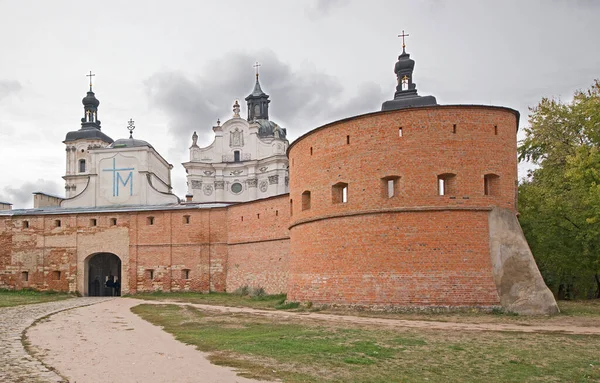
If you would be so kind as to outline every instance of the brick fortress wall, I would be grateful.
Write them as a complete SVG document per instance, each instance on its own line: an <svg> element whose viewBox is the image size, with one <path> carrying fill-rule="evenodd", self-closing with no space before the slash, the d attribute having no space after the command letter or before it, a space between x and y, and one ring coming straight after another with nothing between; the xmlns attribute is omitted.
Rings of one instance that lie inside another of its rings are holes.
<svg viewBox="0 0 600 383"><path fill-rule="evenodd" d="M290 203L292 211L290 233L289 300L344 304L436 306L497 305L499 300L492 274L489 247L488 213L494 205L515 211L517 170L516 145L517 113L505 108L470 106L435 106L368 114L332 123L308 133L293 143L288 151L290 163ZM439 178L444 180L445 195L439 195Z"/></svg>

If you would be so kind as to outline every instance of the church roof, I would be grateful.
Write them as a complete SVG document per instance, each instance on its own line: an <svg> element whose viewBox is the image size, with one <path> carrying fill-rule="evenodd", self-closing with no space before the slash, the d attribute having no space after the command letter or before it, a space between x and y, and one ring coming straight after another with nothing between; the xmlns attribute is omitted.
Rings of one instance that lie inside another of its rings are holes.
<svg viewBox="0 0 600 383"><path fill-rule="evenodd" d="M132 138L128 138L124 139L119 139L115 141L110 145L109 144L109 148L114 148L135 147L148 147L153 148L153 146L146 141Z"/></svg>
<svg viewBox="0 0 600 383"><path fill-rule="evenodd" d="M40 215L72 214L75 213L114 213L125 212L148 211L173 210L206 209L227 207L232 203L213 203L199 204L183 204L161 205L133 205L129 206L125 205L115 206L91 207L64 208L60 207L51 207L27 209L0 210L0 216Z"/></svg>
<svg viewBox="0 0 600 383"><path fill-rule="evenodd" d="M252 92L249 96L247 96L245 100L247 100L251 98L262 98L266 97L267 98L269 97L262 89L259 82L258 78L257 76L255 86Z"/></svg>
<svg viewBox="0 0 600 383"><path fill-rule="evenodd" d="M81 139L99 139L110 144L113 143L113 139L108 136L98 129L94 128L82 129L75 131L68 132L64 141L64 143L69 142L75 141Z"/></svg>

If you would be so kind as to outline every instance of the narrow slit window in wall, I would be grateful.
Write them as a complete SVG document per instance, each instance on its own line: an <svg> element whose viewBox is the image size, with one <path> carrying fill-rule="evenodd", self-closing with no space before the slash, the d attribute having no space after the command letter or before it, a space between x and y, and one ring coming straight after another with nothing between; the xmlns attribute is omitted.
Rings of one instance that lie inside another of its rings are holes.
<svg viewBox="0 0 600 383"><path fill-rule="evenodd" d="M150 216L151 217L147 217L147 224L150 225L154 225L154 217Z"/></svg>
<svg viewBox="0 0 600 383"><path fill-rule="evenodd" d="M182 279L186 279L184 280L190 279L190 270L188 269L183 269L182 272Z"/></svg>
<svg viewBox="0 0 600 383"><path fill-rule="evenodd" d="M496 124L494 127L494 135L498 135L498 128Z"/></svg>
<svg viewBox="0 0 600 383"><path fill-rule="evenodd" d="M90 219L90 226L97 226L97 220L95 219Z"/></svg>
<svg viewBox="0 0 600 383"><path fill-rule="evenodd" d="M86 163L85 159L81 159L80 161L79 159L79 171L80 173L84 173L86 170Z"/></svg>
<svg viewBox="0 0 600 383"><path fill-rule="evenodd" d="M117 224L117 219L115 218L111 218L110 223L111 221L111 226L116 226Z"/></svg>
<svg viewBox="0 0 600 383"><path fill-rule="evenodd" d="M403 137L403 129L401 126L398 130L398 135L399 137Z"/></svg>
<svg viewBox="0 0 600 383"><path fill-rule="evenodd" d="M190 224L190 217L189 215L185 215L184 217L183 215L183 223L186 224Z"/></svg>
<svg viewBox="0 0 600 383"><path fill-rule="evenodd" d="M60 280L61 278L61 271L53 271L53 280Z"/></svg>
<svg viewBox="0 0 600 383"><path fill-rule="evenodd" d="M22 228L27 229L30 227L29 221L25 220L22 223Z"/></svg>
<svg viewBox="0 0 600 383"><path fill-rule="evenodd" d="M153 280L155 276L154 271L153 269L147 269L146 271L146 275L147 279L152 280Z"/></svg>
<svg viewBox="0 0 600 383"><path fill-rule="evenodd" d="M456 134L457 132L457 125L455 124L453 124L453 129L452 133Z"/></svg>
<svg viewBox="0 0 600 383"><path fill-rule="evenodd" d="M346 144L350 144L350 137L348 134L346 137Z"/></svg>
<svg viewBox="0 0 600 383"><path fill-rule="evenodd" d="M61 227L62 223L61 220L55 220L55 227Z"/></svg>
<svg viewBox="0 0 600 383"><path fill-rule="evenodd" d="M23 271L21 274L21 279L23 282L27 282L28 280L28 273L27 271Z"/></svg>

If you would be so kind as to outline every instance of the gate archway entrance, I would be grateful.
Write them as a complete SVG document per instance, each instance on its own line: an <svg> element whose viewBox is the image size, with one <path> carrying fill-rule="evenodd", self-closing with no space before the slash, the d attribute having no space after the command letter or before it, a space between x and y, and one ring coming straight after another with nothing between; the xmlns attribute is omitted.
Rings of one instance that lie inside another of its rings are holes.
<svg viewBox="0 0 600 383"><path fill-rule="evenodd" d="M91 256L88 260L86 265L87 277L87 286L88 296L121 296L121 261L119 257L111 253L99 253Z"/></svg>

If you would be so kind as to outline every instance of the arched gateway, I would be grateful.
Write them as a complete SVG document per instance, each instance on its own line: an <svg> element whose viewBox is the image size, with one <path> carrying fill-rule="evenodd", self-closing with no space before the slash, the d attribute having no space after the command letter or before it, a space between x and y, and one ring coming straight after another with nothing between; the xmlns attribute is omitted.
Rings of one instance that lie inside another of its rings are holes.
<svg viewBox="0 0 600 383"><path fill-rule="evenodd" d="M121 259L116 255L112 253L96 253L88 257L85 263L85 286L87 290L87 296L120 296L122 283L121 272Z"/></svg>

